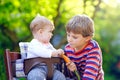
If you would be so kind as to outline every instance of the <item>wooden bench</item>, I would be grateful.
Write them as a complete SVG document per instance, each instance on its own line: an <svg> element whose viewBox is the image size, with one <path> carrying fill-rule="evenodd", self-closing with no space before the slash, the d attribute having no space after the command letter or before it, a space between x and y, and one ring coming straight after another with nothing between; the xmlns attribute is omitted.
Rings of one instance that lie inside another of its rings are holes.
<svg viewBox="0 0 120 80"><path fill-rule="evenodd" d="M45 63L48 68L47 80L52 80L53 72L54 71L53 64L60 64L58 65L60 68L59 67L60 71L62 71L62 67L61 63L62 64L61 60L62 62L61 58L56 57L50 58L46 58L36 57L38 58L25 59L24 62L24 71L26 76L32 68L37 65L41 63ZM13 80L13 78L17 76L14 75L16 75L15 70L16 72L15 67L15 61L22 58L21 57L21 56L19 52L13 52L8 49L6 49L4 55L6 70L7 80Z"/></svg>

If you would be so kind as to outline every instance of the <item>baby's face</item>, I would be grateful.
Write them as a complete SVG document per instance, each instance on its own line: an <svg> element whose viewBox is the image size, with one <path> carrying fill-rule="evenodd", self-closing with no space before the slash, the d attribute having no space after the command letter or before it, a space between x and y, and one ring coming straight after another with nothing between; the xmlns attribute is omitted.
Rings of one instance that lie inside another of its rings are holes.
<svg viewBox="0 0 120 80"><path fill-rule="evenodd" d="M52 26L47 26L43 29L42 34L42 39L43 43L49 43L51 38L52 38L53 34L52 31L53 33L54 27Z"/></svg>

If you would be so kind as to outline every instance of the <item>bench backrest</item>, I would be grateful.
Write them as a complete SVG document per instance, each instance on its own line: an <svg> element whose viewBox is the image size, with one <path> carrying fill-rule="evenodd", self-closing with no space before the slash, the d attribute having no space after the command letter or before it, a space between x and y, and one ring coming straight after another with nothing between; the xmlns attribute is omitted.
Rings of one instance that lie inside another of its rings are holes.
<svg viewBox="0 0 120 80"><path fill-rule="evenodd" d="M6 68L7 80L13 80L13 71L14 73L12 66L12 61L14 61L21 58L21 55L17 52L10 52L10 50L8 49L6 49L4 55L5 66Z"/></svg>

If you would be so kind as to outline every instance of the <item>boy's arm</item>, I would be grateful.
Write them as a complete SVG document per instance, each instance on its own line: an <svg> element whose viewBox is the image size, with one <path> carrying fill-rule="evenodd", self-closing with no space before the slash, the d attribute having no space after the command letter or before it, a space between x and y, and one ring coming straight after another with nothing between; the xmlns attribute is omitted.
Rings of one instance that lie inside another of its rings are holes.
<svg viewBox="0 0 120 80"><path fill-rule="evenodd" d="M96 50L97 51L92 51L88 54L86 63L84 73L83 71L84 75L83 73L83 78L81 79L85 80L83 79L88 80L95 80L98 74L99 71L100 59L101 61L100 56L100 52Z"/></svg>

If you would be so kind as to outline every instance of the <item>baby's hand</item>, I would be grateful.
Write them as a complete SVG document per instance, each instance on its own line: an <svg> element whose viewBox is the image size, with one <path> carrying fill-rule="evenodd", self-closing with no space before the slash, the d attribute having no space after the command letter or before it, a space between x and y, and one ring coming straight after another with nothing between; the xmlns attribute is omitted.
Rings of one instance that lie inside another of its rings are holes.
<svg viewBox="0 0 120 80"><path fill-rule="evenodd" d="M59 49L52 52L52 57L58 57L62 55L60 54L64 54L64 51L62 49Z"/></svg>
<svg viewBox="0 0 120 80"><path fill-rule="evenodd" d="M58 49L57 52L58 56L62 56L60 55L65 53L64 52L62 49Z"/></svg>

